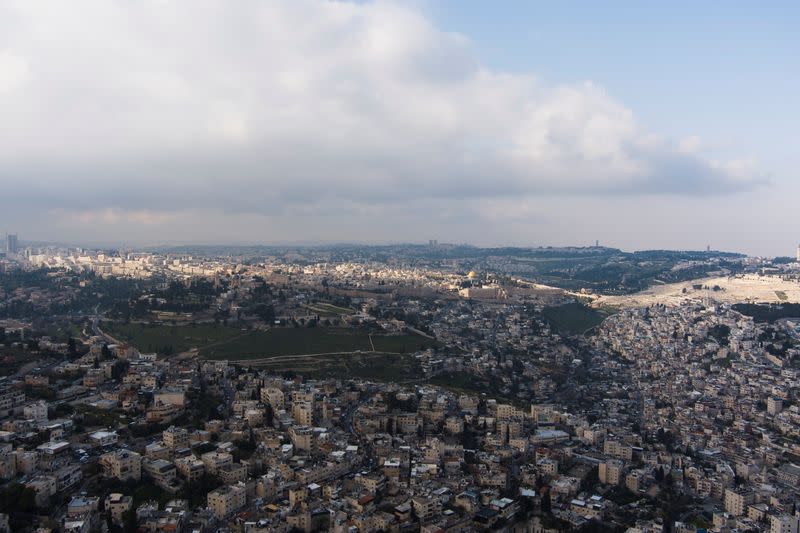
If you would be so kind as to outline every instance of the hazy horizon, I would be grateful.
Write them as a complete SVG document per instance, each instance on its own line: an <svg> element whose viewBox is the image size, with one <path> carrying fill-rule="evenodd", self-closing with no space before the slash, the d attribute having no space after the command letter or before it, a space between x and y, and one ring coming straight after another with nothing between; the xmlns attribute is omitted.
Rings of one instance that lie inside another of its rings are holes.
<svg viewBox="0 0 800 533"><path fill-rule="evenodd" d="M800 187L796 179L799 108L789 105L800 86L796 64L798 5L780 3L703 5L683 1L658 7L623 1L610 6L550 5L513 1L502 8L471 0L359 1L302 0L234 3L219 0L125 3L92 0L75 4L0 0L0 132L0 230L19 234L22 241L150 243L389 242L462 242L482 246L563 246L600 244L621 249L725 250L760 256L793 256L800 234L793 209Z"/></svg>
<svg viewBox="0 0 800 533"><path fill-rule="evenodd" d="M196 241L127 242L99 241L57 241L53 240L31 241L20 240L20 246L44 247L55 246L101 250L147 250L147 249L192 247L211 248L261 247L266 248L324 248L347 247L375 247L410 246L425 247L429 246L429 241L349 241L345 240L317 241L232 241L228 242ZM551 248L594 248L596 243L550 244L508 244L500 243L481 245L469 242L451 242L437 239L437 246L456 247L472 247L478 249L511 248L528 249ZM596 247L619 250L624 253L630 253L650 251L730 253L750 255L743 251L722 249L690 248L621 248L600 242ZM763 257L795 257L791 254Z"/></svg>

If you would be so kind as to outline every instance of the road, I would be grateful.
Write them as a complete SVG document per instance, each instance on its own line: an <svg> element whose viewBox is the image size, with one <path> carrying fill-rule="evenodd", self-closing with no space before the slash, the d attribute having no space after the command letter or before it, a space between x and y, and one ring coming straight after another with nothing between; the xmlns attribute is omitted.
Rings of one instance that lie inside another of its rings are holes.
<svg viewBox="0 0 800 533"><path fill-rule="evenodd" d="M92 317L92 330L94 335L103 338L107 343L114 344L123 344L123 342L109 335L100 329L99 323L102 318L98 311L99 305L94 308L94 314Z"/></svg>
<svg viewBox="0 0 800 533"><path fill-rule="evenodd" d="M277 356L252 359L241 359L229 360L230 363L246 365L252 365L265 364L277 362L283 362L323 356L346 355L368 354L383 355L404 355L400 352L368 351L357 350L351 352L333 352L287 355L281 355Z"/></svg>
<svg viewBox="0 0 800 533"><path fill-rule="evenodd" d="M342 418L343 426L345 426L349 434L354 435L360 439L360 435L356 431L354 425L354 416L357 411L361 406L366 404L370 400L366 399L361 399L346 412Z"/></svg>

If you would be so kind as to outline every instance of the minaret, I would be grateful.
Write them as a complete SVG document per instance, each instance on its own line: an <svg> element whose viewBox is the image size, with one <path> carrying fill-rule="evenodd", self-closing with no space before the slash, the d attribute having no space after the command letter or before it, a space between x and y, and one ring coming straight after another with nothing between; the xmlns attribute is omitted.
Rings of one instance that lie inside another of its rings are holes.
<svg viewBox="0 0 800 533"><path fill-rule="evenodd" d="M796 252L796 261L800 263L800 244L798 244Z"/></svg>

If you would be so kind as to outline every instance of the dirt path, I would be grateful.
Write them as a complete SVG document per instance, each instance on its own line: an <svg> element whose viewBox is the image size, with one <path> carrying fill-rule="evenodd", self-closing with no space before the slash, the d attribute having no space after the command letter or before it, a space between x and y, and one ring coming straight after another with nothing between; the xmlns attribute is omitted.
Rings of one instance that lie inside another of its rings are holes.
<svg viewBox="0 0 800 533"><path fill-rule="evenodd" d="M352 352L334 352L306 354L283 355L271 357L229 360L229 362L237 364L265 364L263 363L294 361L306 359L312 360L317 357L325 356L346 355L352 356L353 355L403 355L397 352L384 352L374 351L370 352L358 351Z"/></svg>

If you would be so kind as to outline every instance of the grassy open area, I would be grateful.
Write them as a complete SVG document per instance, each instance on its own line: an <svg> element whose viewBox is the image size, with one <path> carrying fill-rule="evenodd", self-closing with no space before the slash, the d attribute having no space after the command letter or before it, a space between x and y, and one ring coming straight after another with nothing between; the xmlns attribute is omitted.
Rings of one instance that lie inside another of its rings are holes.
<svg viewBox="0 0 800 533"><path fill-rule="evenodd" d="M156 352L163 356L186 351L193 348L200 348L215 343L228 341L246 333L238 328L228 327L216 324L163 325L157 324L131 323L128 324L105 322L100 327L115 338L129 342L143 352Z"/></svg>
<svg viewBox="0 0 800 533"><path fill-rule="evenodd" d="M287 360L276 358L260 361L256 366L275 372L287 372L312 377L357 378L390 382L396 382L421 379L423 375L421 367L415 359L409 355L402 354L366 353L318 355Z"/></svg>
<svg viewBox="0 0 800 533"><path fill-rule="evenodd" d="M351 315L355 313L352 309L337 306L329 303L318 302L305 306L311 311L321 316L330 316Z"/></svg>
<svg viewBox="0 0 800 533"><path fill-rule="evenodd" d="M421 349L437 346L437 342L415 334L389 335L371 334L364 330L345 328L278 328L267 331L256 330L248 331L218 324L167 325L103 323L102 328L113 336L128 341L143 352L156 352L162 355L169 355L197 348L201 356L213 359L256 359L276 356L360 351L367 352L375 351L397 353L411 353Z"/></svg>
<svg viewBox="0 0 800 533"><path fill-rule="evenodd" d="M544 308L543 313L544 317L555 331L562 334L571 335L579 335L599 325L605 318L611 314L611 310L596 309L586 306L578 302L572 302L560 306Z"/></svg>
<svg viewBox="0 0 800 533"><path fill-rule="evenodd" d="M281 328L268 331L254 331L230 341L214 345L200 350L201 356L213 359L252 359L286 355L312 354L361 351L366 352L374 351L398 353L408 353L436 345L434 341L415 335L409 334L393 336L372 335L372 344L368 332L344 328Z"/></svg>

